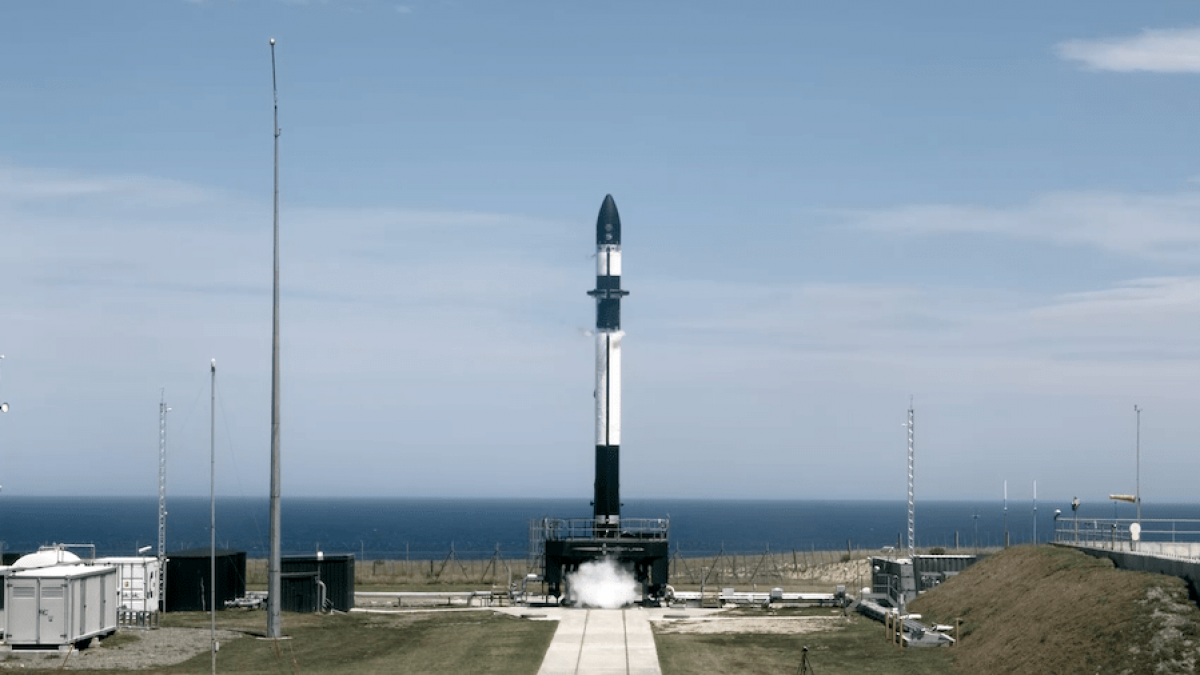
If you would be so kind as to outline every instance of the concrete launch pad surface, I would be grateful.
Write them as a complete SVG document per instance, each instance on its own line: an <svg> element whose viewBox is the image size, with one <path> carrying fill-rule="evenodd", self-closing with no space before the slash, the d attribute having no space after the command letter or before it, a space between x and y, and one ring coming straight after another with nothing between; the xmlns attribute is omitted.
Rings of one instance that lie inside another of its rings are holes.
<svg viewBox="0 0 1200 675"><path fill-rule="evenodd" d="M513 615L545 620L559 620L559 626L546 653L537 675L661 675L658 658L650 621L663 619L664 613L705 615L716 610L647 609L639 608L605 610L551 607L547 608L508 608L499 610Z"/></svg>
<svg viewBox="0 0 1200 675"><path fill-rule="evenodd" d="M545 656L537 675L661 675L656 649L647 614L638 609L612 610L574 609L560 609L559 626Z"/></svg>

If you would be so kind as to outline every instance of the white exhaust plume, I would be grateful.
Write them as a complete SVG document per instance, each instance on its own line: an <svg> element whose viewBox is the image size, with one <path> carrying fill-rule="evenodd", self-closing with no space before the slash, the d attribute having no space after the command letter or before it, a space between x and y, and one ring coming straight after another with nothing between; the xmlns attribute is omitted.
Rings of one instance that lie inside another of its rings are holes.
<svg viewBox="0 0 1200 675"><path fill-rule="evenodd" d="M578 570L567 575L568 599L571 605L594 608L614 609L631 605L641 600L641 595L638 583L630 571L622 567L612 558L582 563Z"/></svg>

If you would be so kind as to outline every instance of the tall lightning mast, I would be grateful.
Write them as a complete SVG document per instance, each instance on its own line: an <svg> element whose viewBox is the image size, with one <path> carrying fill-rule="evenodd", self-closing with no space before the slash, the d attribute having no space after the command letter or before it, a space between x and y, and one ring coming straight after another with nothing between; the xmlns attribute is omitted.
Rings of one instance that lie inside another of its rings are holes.
<svg viewBox="0 0 1200 675"><path fill-rule="evenodd" d="M908 507L908 555L911 560L915 554L915 508L914 475L914 410L910 399L910 406L907 412L907 421L905 425L907 430L907 475L908 481L907 485Z"/></svg>
<svg viewBox="0 0 1200 675"><path fill-rule="evenodd" d="M171 410L165 403L165 389L161 395L159 414L159 470L158 535L157 557L158 561L158 578L157 595L160 605L160 610L165 611L166 567L166 522L167 518L166 503L166 483L167 465L166 442L166 425L167 413Z"/></svg>
<svg viewBox="0 0 1200 675"><path fill-rule="evenodd" d="M280 464L280 392L279 287L279 138L281 131L278 124L278 101L275 71L275 39L270 38L274 113L274 213L273 218L274 240L273 327L272 362L271 464L269 519L269 533L267 619L267 638L281 638L281 535L280 490L281 475Z"/></svg>

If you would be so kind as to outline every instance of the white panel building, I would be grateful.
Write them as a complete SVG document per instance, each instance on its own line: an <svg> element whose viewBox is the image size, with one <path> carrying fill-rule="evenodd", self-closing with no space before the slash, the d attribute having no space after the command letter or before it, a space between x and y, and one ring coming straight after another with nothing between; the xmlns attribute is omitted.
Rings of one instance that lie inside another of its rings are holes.
<svg viewBox="0 0 1200 675"><path fill-rule="evenodd" d="M105 557L96 559L96 564L114 566L118 569L119 581L119 609L124 611L143 612L155 612L159 611L158 580L161 573L159 562L156 557L132 557Z"/></svg>
<svg viewBox="0 0 1200 675"><path fill-rule="evenodd" d="M5 579L5 641L12 646L37 647L64 647L95 637L113 633L117 630L118 588L118 573L116 567L105 565L60 564L33 569L14 569Z"/></svg>

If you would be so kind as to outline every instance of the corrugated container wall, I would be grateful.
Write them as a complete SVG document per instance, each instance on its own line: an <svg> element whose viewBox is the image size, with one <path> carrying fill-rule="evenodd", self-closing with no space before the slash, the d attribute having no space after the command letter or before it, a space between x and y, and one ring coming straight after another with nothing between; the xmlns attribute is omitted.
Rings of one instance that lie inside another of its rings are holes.
<svg viewBox="0 0 1200 675"><path fill-rule="evenodd" d="M317 579L325 584L328 609L347 612L354 608L355 576L355 558L353 554L322 554L310 556L289 556L282 559L281 571L282 575L298 575L305 573L316 573ZM303 582L296 576L296 591L299 592ZM291 611L307 611L299 608ZM285 603L289 595L285 592ZM289 608L284 604L284 610Z"/></svg>
<svg viewBox="0 0 1200 675"><path fill-rule="evenodd" d="M207 611L210 600L210 554L208 548L168 553L165 611ZM217 550L216 555L217 589L217 610L224 609L225 603L245 596L246 552Z"/></svg>

